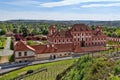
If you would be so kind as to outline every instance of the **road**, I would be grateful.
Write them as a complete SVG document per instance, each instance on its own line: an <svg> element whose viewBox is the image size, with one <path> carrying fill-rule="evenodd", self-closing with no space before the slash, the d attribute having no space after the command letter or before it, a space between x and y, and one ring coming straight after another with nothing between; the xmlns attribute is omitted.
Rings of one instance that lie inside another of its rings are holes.
<svg viewBox="0 0 120 80"><path fill-rule="evenodd" d="M75 58L79 58L81 56L72 57L71 55L70 57L58 58L52 60L48 60L36 61L31 62L27 63L29 62L25 63L20 63L14 64L3 66L2 65L2 69L0 71L0 75L1 75L14 70L27 66L32 65L45 63L58 61L63 60L67 60Z"/></svg>
<svg viewBox="0 0 120 80"><path fill-rule="evenodd" d="M0 52L0 56L5 56L12 55L14 53L12 52L14 51L10 50L11 38L12 37L7 37L5 48L1 51Z"/></svg>

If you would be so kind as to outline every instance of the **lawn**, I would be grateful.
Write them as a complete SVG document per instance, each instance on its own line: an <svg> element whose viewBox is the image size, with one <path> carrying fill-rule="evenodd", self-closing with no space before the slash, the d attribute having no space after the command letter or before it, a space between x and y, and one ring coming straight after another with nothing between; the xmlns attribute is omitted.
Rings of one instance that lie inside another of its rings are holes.
<svg viewBox="0 0 120 80"><path fill-rule="evenodd" d="M38 41L34 41L30 40L26 42L28 43L26 44L31 45L37 45L41 43Z"/></svg>
<svg viewBox="0 0 120 80"><path fill-rule="evenodd" d="M107 44L110 45L119 45L120 43L120 42L108 41L107 40Z"/></svg>
<svg viewBox="0 0 120 80"><path fill-rule="evenodd" d="M4 49L4 47L6 43L6 37L0 37L0 49Z"/></svg>
<svg viewBox="0 0 120 80"><path fill-rule="evenodd" d="M47 68L48 70L46 73L44 72L39 73L26 78L28 80L55 80L56 77L58 73L62 72L63 71L72 64L75 60L76 59L69 59L71 60L66 60L54 62L49 63L41 64L30 66L28 66L24 68L14 71L4 75L0 78L0 80L9 80L14 78L19 75L23 73L26 73L26 71L31 70L36 70L42 68ZM47 77L49 79L46 79L46 75Z"/></svg>

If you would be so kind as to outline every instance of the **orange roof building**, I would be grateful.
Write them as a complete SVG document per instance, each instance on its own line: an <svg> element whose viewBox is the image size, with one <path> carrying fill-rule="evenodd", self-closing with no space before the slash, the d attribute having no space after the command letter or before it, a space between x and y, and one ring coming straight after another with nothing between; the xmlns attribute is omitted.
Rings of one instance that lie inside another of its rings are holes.
<svg viewBox="0 0 120 80"><path fill-rule="evenodd" d="M73 53L89 52L105 50L107 49L104 47L106 44L106 34L105 36L102 32L102 29L99 25L95 30L91 30L87 25L83 24L75 24L70 28L66 30L58 31L57 30L54 25L50 26L49 29L49 33L47 37L48 44L32 45L31 46L26 44L25 42L21 40L15 44L14 48L15 60L16 62L32 60L36 60L47 59L58 57L70 56L74 54Z"/></svg>

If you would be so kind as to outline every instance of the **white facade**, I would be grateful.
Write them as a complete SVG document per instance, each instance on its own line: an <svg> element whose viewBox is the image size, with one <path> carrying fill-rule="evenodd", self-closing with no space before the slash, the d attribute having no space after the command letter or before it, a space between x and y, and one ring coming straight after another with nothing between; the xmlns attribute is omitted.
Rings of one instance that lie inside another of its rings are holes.
<svg viewBox="0 0 120 80"><path fill-rule="evenodd" d="M18 57L25 57L25 52L26 52L27 56L26 54L27 57L32 56L34 56L36 54L32 51L19 51L15 51L15 55L16 59ZM21 53L21 56L19 56L19 53Z"/></svg>

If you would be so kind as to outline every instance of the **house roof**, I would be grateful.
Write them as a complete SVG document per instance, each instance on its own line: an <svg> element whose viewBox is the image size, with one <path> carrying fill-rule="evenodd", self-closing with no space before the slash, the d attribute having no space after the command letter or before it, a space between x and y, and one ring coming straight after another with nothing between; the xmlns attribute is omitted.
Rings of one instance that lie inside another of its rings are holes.
<svg viewBox="0 0 120 80"><path fill-rule="evenodd" d="M30 50L31 51L35 51L35 49L26 44L24 41L21 40L19 41L15 44L14 49L16 51L26 51Z"/></svg>
<svg viewBox="0 0 120 80"><path fill-rule="evenodd" d="M12 31L8 31L6 34L6 35L10 35L14 33Z"/></svg>
<svg viewBox="0 0 120 80"><path fill-rule="evenodd" d="M108 49L103 46L93 46L91 47L82 47L82 50L85 52L90 52L97 51L106 50Z"/></svg>
<svg viewBox="0 0 120 80"><path fill-rule="evenodd" d="M88 26L84 24L74 24L71 29L73 31L86 31L90 30Z"/></svg>
<svg viewBox="0 0 120 80"><path fill-rule="evenodd" d="M36 53L38 54L47 53L54 52L55 49L54 49L52 45L45 45L42 44L38 45L33 45L30 47L34 48Z"/></svg>
<svg viewBox="0 0 120 80"><path fill-rule="evenodd" d="M72 52L73 50L73 44L71 43L67 44L55 44L56 52Z"/></svg>
<svg viewBox="0 0 120 80"><path fill-rule="evenodd" d="M26 44L25 43L25 42L21 40L18 42L17 43L14 48L15 51L26 51L30 50L36 52L34 53L38 54L52 53L53 51L53 53L58 52L87 52L96 51L105 50L107 49L103 46L99 46L85 47L75 46L71 43L67 44L53 44L55 45L50 44L44 45L42 44L38 45L34 45L30 46Z"/></svg>

